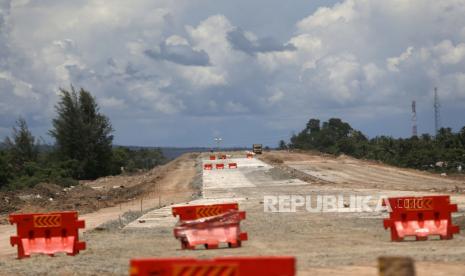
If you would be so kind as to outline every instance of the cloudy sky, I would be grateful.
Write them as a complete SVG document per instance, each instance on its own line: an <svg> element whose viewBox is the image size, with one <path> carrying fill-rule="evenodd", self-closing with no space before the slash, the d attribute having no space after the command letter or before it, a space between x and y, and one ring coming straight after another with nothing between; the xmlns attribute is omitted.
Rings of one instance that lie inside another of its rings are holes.
<svg viewBox="0 0 465 276"><path fill-rule="evenodd" d="M301 0L288 1L276 0L132 0L68 0L0 0L0 138L8 134L18 115L26 118L34 134L52 142L47 132L51 125L59 87L83 87L94 94L103 112L110 117L115 129L115 144L158 146L212 146L214 136L223 137L225 146L240 146L260 142L272 146L303 128L309 118L340 117L370 136L387 135L406 137L410 134L410 101L417 100L419 132L433 132L433 88L438 86L441 104L441 124L457 130L465 124L465 0L410 0L376 1L360 0L331 1Z"/></svg>

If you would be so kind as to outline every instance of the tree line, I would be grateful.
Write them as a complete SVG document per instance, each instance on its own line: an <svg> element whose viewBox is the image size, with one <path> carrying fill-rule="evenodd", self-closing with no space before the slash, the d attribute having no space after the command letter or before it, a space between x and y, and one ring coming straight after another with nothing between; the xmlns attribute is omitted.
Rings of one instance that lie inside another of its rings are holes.
<svg viewBox="0 0 465 276"><path fill-rule="evenodd" d="M76 184L78 180L88 180L109 175L115 175L124 172L133 172L143 169L148 170L167 161L159 148L150 149L146 148L134 149L126 147L113 147L113 134L114 130L108 117L101 113L95 99L90 92L83 89L76 91L72 86L70 90L60 89L60 98L55 107L56 115L52 122L52 128L48 133L55 141L54 146L47 146L36 139L30 131L25 119L18 118L10 136L5 138L4 142L0 145L0 188L9 190L28 187L32 187L41 182L47 182L67 186Z"/></svg>
<svg viewBox="0 0 465 276"><path fill-rule="evenodd" d="M332 118L321 124L320 119L310 119L303 130L291 136L289 144L282 140L279 143L279 148L284 149L291 148L309 150L315 150L331 154L346 154L354 157L380 161L389 164L397 166L426 170L449 171L461 171L465 164L465 125L459 132L454 133L451 128L441 128L435 136L424 134L407 138L395 138L387 136L379 136L369 139L361 131L353 129L349 124L338 118Z"/></svg>

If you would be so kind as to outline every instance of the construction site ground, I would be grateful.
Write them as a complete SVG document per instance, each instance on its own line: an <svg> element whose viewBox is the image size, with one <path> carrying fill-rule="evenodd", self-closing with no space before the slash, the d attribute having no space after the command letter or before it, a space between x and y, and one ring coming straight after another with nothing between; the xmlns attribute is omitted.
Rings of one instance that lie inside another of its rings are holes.
<svg viewBox="0 0 465 276"><path fill-rule="evenodd" d="M226 160L217 160L212 163L237 162L238 169L202 171L202 163L210 163L207 153L185 155L173 162L168 172L162 174L159 179L146 182L147 193L125 203L82 215L86 222L86 230L81 233L81 237L87 244L87 249L74 257L58 254L54 257L38 255L22 260L15 260L15 249L9 246L9 236L14 234L14 226L0 225L0 275L127 275L129 260L136 257L169 257L178 256L208 258L219 256L289 255L297 257L297 275L377 275L377 257L382 256L409 256L414 259L418 275L465 275L465 182L459 178L451 178L413 170L401 169L373 162L354 159L346 156L336 157L313 153L273 151L252 159L245 158L245 152L227 153L231 156ZM312 213L302 210L298 212L282 213L264 212L264 196L293 195L311 196L324 195L359 195L382 196L427 195L444 194L451 195L452 202L458 204L459 212L453 214L453 222L463 230L451 240L440 240L391 242L389 231L383 228L383 219L389 215L385 212L361 213L354 212L336 213ZM171 216L171 203L176 204L216 203L217 202L238 202L241 210L247 211L247 219L241 223L242 231L248 232L249 240L244 242L241 248L224 248L213 250L182 250L179 242L173 236L173 227L177 220ZM107 188L119 185L109 180L106 184ZM96 181L87 185L104 186ZM139 210L141 197L143 211ZM127 187L132 182L129 177Z"/></svg>

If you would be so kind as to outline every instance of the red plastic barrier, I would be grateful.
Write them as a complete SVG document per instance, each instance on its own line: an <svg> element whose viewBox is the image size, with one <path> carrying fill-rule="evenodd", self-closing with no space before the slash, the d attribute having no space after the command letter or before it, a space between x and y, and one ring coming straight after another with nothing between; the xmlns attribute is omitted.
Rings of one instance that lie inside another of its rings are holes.
<svg viewBox="0 0 465 276"><path fill-rule="evenodd" d="M210 160L216 160L216 156L214 155L210 155Z"/></svg>
<svg viewBox="0 0 465 276"><path fill-rule="evenodd" d="M253 154L249 153L248 152L247 157L248 159L252 159L253 158Z"/></svg>
<svg viewBox="0 0 465 276"><path fill-rule="evenodd" d="M86 248L85 242L79 242L79 229L85 227L85 222L82 220L78 220L78 214L75 210L68 212L43 213L29 214L10 214L9 218L10 224L17 224L17 236L10 237L10 242L12 246L18 245L18 259L28 257L33 253L42 253L52 256L56 253L61 252L67 253L67 255L75 255Z"/></svg>
<svg viewBox="0 0 465 276"><path fill-rule="evenodd" d="M247 233L240 231L240 221L245 219L245 212L241 212L236 210L232 210L216 216L202 218L197 220L185 221L179 221L174 230L174 237L180 240L182 249L195 249L197 246L202 245L207 249L214 249L219 248L219 244L222 243L227 244L230 248L241 247L241 242L248 239Z"/></svg>
<svg viewBox="0 0 465 276"><path fill-rule="evenodd" d="M220 159L227 159L227 156L225 155L221 155L217 158Z"/></svg>
<svg viewBox="0 0 465 276"><path fill-rule="evenodd" d="M194 249L199 245L204 245L206 249L218 248L220 243L224 243L231 247L237 247L241 246L241 242L248 239L247 233L241 232L240 227L240 221L245 219L245 212L238 210L238 203L231 203L229 204L203 205L172 207L173 216L179 215L179 221L174 229L174 237L180 240L183 249Z"/></svg>
<svg viewBox="0 0 465 276"><path fill-rule="evenodd" d="M229 211L234 210L238 210L238 203L226 203L224 204L200 205L192 205L184 206L172 207L172 212L173 216L179 216L179 221L191 220L195 220L201 218L220 215Z"/></svg>
<svg viewBox="0 0 465 276"><path fill-rule="evenodd" d="M390 218L384 220L384 229L391 228L391 241L401 241L406 237L413 236L418 240L427 240L430 235L438 235L442 239L452 239L454 234L459 233L459 227L452 224L451 213L457 211L457 204L450 204L450 196L405 197L391 198L387 199L392 210L390 214Z"/></svg>
<svg viewBox="0 0 465 276"><path fill-rule="evenodd" d="M296 272L296 261L294 257L283 256L279 257L275 256L271 257L263 256L258 257L223 257L212 259L175 258L139 259L132 259L130 262L130 276L147 276L151 275L166 276L208 276L256 276L260 275L275 276L294 276Z"/></svg>
<svg viewBox="0 0 465 276"><path fill-rule="evenodd" d="M230 169L233 168L237 168L237 163L229 163L228 166Z"/></svg>
<svg viewBox="0 0 465 276"><path fill-rule="evenodd" d="M216 169L224 169L224 164L216 164Z"/></svg>
<svg viewBox="0 0 465 276"><path fill-rule="evenodd" d="M204 170L212 170L213 166L212 164L204 164Z"/></svg>

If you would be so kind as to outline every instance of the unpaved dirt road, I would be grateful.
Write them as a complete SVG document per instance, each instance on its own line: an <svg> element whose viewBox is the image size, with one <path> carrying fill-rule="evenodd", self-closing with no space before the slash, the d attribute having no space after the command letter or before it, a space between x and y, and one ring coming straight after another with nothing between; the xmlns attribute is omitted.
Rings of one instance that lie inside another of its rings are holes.
<svg viewBox="0 0 465 276"><path fill-rule="evenodd" d="M172 204L178 202L185 202L197 197L198 190L195 186L200 184L196 178L198 174L197 158L198 154L185 154L175 160L168 163L149 172L144 175L111 177L98 180L85 185L101 187L104 189L111 189L115 186L123 186L135 190L142 190L141 195L129 201L121 203L115 206L101 209L95 212L85 214L80 216L86 223L86 231L91 230L105 222L112 220L118 220L120 216L127 212L135 212ZM0 225L0 260L13 259L16 253L16 248L11 247L9 243L9 237L15 234L15 226L7 225ZM0 262L0 274L3 268Z"/></svg>
<svg viewBox="0 0 465 276"><path fill-rule="evenodd" d="M36 256L20 261L14 260L12 255L0 260L0 274L47 275L127 275L129 259L136 257L170 257L174 256L205 257L244 255L291 255L297 257L298 275L377 275L377 256L410 256L415 259L418 275L465 275L465 195L455 192L465 188L463 183L415 171L397 169L392 167L344 158L338 158L301 153L272 152L262 155L264 162L257 159L245 159L245 153L233 153L233 159L227 160L239 164L237 169L201 171L202 197L190 203L238 201L241 209L247 211L247 218L241 225L242 230L248 232L250 240L243 243L243 247L234 249L200 250L189 251L181 250L179 242L173 238L172 230L175 220L171 215L170 206L151 211L122 229L115 227L100 231L87 231L83 236L89 248L73 258L60 255L53 258L46 256ZM382 212L368 213L311 213L304 210L288 213L264 212L264 196L293 195L348 195L352 194L380 196L439 194L451 194L453 202L459 205L459 212L454 214L453 220L463 231L451 240L432 240L420 242L391 243L389 231L384 230L382 220L388 215ZM204 154L197 161L197 166L206 161L208 155ZM184 173L184 168L180 167L179 173Z"/></svg>
<svg viewBox="0 0 465 276"><path fill-rule="evenodd" d="M281 164L301 172L320 181L315 182L329 183L333 186L355 188L371 188L385 190L396 190L438 192L461 192L465 193L465 181L460 181L443 177L426 172L410 169L403 169L386 165L371 161L366 161L353 158L344 155L337 157L321 154L311 154L299 152L276 151L267 153L261 157L264 161L279 165Z"/></svg>

